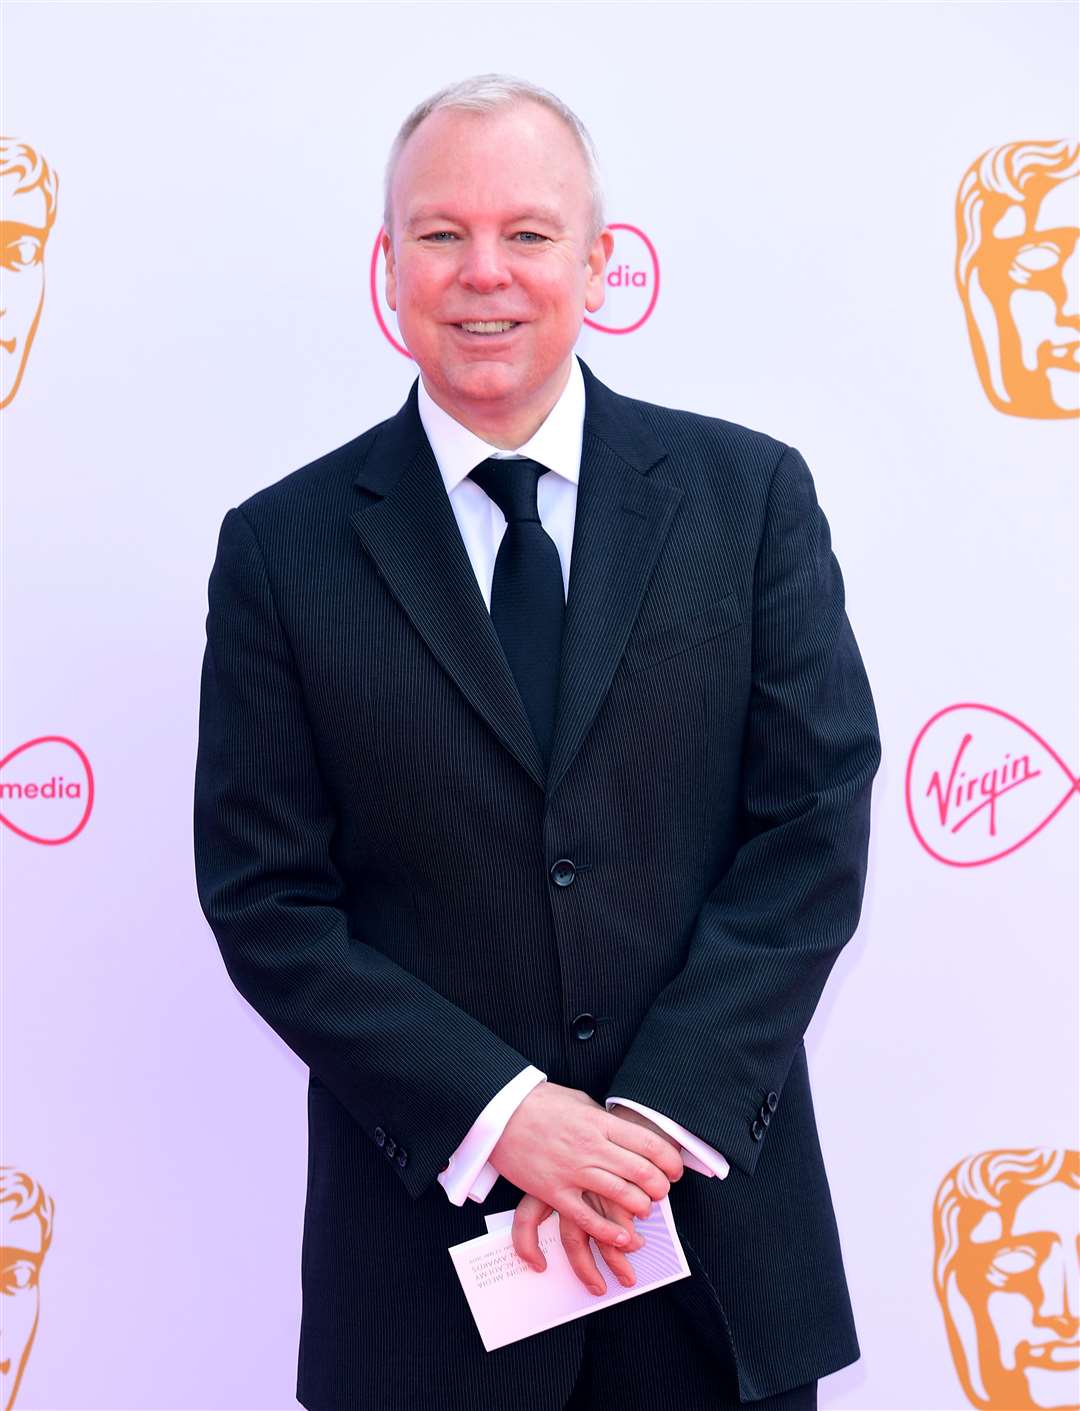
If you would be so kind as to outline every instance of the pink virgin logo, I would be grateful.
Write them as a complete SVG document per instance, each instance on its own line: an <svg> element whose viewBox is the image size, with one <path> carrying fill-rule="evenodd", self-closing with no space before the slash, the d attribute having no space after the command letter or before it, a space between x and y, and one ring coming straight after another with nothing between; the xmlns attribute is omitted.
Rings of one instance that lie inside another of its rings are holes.
<svg viewBox="0 0 1080 1411"><path fill-rule="evenodd" d="M911 748L904 781L908 819L920 844L936 860L959 868L986 865L1015 851L1041 832L1080 788L1080 780L1044 738L1017 717L996 707L977 703L958 703L941 709L922 727Z"/></svg>
<svg viewBox="0 0 1080 1411"><path fill-rule="evenodd" d="M94 777L88 757L77 743L65 736L47 735L29 740L7 753L0 761L0 822L20 837L43 846L68 843L81 832L89 819L94 799Z"/></svg>
<svg viewBox="0 0 1080 1411"><path fill-rule="evenodd" d="M610 222L607 228L616 233L615 249L605 271L605 302L593 317L585 315L584 324L597 332L612 334L634 333L650 318L656 306L660 284L659 258L655 246L643 230L633 224ZM384 228L380 226L372 248L369 266L369 294L376 323L385 338L396 351L411 360L411 354L400 338L393 312L386 303L380 284L380 274L385 266L380 254Z"/></svg>

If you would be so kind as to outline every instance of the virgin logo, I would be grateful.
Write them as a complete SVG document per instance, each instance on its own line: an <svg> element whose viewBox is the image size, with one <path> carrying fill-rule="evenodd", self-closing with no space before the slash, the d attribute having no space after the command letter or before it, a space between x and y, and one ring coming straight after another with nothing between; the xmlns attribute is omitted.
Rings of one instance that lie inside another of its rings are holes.
<svg viewBox="0 0 1080 1411"><path fill-rule="evenodd" d="M1014 852L1043 830L1080 788L1080 781L1061 757L1037 732L1011 713L980 703L958 703L939 710L921 729L910 751L904 783L908 816L918 841L935 860L957 867L981 866Z"/></svg>
<svg viewBox="0 0 1080 1411"><path fill-rule="evenodd" d="M69 843L85 827L93 807L94 779L89 760L84 751L70 738L57 735L47 735L32 739L17 747L0 759L0 822L23 839L45 845Z"/></svg>
<svg viewBox="0 0 1080 1411"><path fill-rule="evenodd" d="M605 273L605 302L593 317L585 316L584 325L599 332L611 334L629 334L640 328L652 314L658 300L660 281L659 259L654 245L644 231L632 224L610 222L606 228L615 233L615 246ZM369 293L377 325L391 346L407 358L412 356L399 337L394 313L386 303L383 291L381 243L385 228L380 226L372 248L369 269Z"/></svg>

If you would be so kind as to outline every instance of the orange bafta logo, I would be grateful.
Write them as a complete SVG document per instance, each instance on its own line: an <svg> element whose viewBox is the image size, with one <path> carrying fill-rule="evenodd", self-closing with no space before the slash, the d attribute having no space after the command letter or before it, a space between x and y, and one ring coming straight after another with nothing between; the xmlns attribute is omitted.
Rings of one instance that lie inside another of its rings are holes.
<svg viewBox="0 0 1080 1411"><path fill-rule="evenodd" d="M1080 146L1063 141L1017 141L990 149L971 164L960 184L956 205L957 249L955 278L964 307L971 346L983 389L995 409L1019 417L1050 419L1080 416L1080 314L1078 310L1078 182Z"/></svg>
<svg viewBox="0 0 1080 1411"><path fill-rule="evenodd" d="M0 190L2 194L0 228L3 255L0 278L0 408L6 407L13 399L19 387L41 315L44 296L44 255L46 242L56 216L58 176L31 146L13 139L0 137Z"/></svg>
<svg viewBox="0 0 1080 1411"><path fill-rule="evenodd" d="M1080 1406L1080 1204L1080 1152L1048 1149L985 1151L959 1162L941 1183L934 1204L934 1281L957 1371L972 1406L999 1411L1025 1411L1029 1408L1059 1408L1071 1411Z"/></svg>
<svg viewBox="0 0 1080 1411"><path fill-rule="evenodd" d="M7 1411L13 1407L35 1334L39 1317L39 1276L44 1257L51 1243L54 1217L54 1201L30 1175L11 1166L0 1166L0 1223L2 1227L4 1316L0 1333L0 1405Z"/></svg>

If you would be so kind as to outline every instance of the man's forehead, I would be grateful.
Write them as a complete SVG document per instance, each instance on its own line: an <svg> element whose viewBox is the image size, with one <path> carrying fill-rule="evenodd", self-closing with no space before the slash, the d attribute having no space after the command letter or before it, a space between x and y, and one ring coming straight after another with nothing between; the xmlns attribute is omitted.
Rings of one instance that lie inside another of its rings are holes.
<svg viewBox="0 0 1080 1411"><path fill-rule="evenodd" d="M8 173L0 177L2 183L3 215L5 222L11 222L42 229L46 227L47 211L44 193L40 186L17 194L14 189L24 178L18 173Z"/></svg>
<svg viewBox="0 0 1080 1411"><path fill-rule="evenodd" d="M1077 1217L1076 1204L1076 1192L1060 1181L1054 1181L1044 1186L1033 1189L1025 1194L1016 1205L1011 1224L1012 1234L1019 1234L1053 1230L1069 1229L1070 1225L1075 1229Z"/></svg>
<svg viewBox="0 0 1080 1411"><path fill-rule="evenodd" d="M566 184L569 152L577 152L581 166L585 165L577 139L560 117L539 103L517 103L488 113L445 109L429 114L410 136L401 153L396 178L407 176L409 184L415 183L454 186L463 170L473 176L477 162L484 166L512 166L518 187L525 179L543 183L546 192L535 194L540 199ZM518 196L532 199L533 192L519 192Z"/></svg>
<svg viewBox="0 0 1080 1411"><path fill-rule="evenodd" d="M1043 230L1063 227L1076 226L1078 217L1077 204L1079 183L1075 178L1053 184L1042 198L1034 224L1032 229Z"/></svg>
<svg viewBox="0 0 1080 1411"><path fill-rule="evenodd" d="M37 1254L41 1252L42 1244L42 1230L40 1218L34 1214L24 1215L14 1220L3 1210L4 1206L13 1206L13 1201L0 1202L0 1246L8 1250L15 1249L26 1253Z"/></svg>

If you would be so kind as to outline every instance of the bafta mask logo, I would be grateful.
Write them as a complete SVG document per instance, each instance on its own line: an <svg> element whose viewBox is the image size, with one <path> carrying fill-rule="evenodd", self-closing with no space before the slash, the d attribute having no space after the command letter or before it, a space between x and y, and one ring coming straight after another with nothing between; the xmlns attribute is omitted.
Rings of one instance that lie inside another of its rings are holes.
<svg viewBox="0 0 1080 1411"><path fill-rule="evenodd" d="M0 1226L2 1230L3 1296L3 1316L0 1320L0 1405L7 1411L13 1407L38 1324L39 1312L39 1278L44 1257L51 1243L55 1203L31 1176L10 1166L0 1166Z"/></svg>
<svg viewBox="0 0 1080 1411"><path fill-rule="evenodd" d="M1053 419L1080 416L1080 310L1078 306L1078 183L1080 147L1063 141L1019 141L989 149L971 165L961 181L956 202L957 250L955 278L965 312L972 350L982 386L993 407L1020 417Z"/></svg>
<svg viewBox="0 0 1080 1411"><path fill-rule="evenodd" d="M957 1371L972 1406L1000 1411L1080 1407L1080 1166L1080 1152L1030 1148L983 1152L959 1162L948 1174L937 1192L934 1209L934 1281Z"/></svg>
<svg viewBox="0 0 1080 1411"><path fill-rule="evenodd" d="M47 239L56 217L58 177L39 154L26 143L0 137L0 239L3 259L0 268L0 409L10 404L19 387L42 312L45 280L44 257Z"/></svg>

